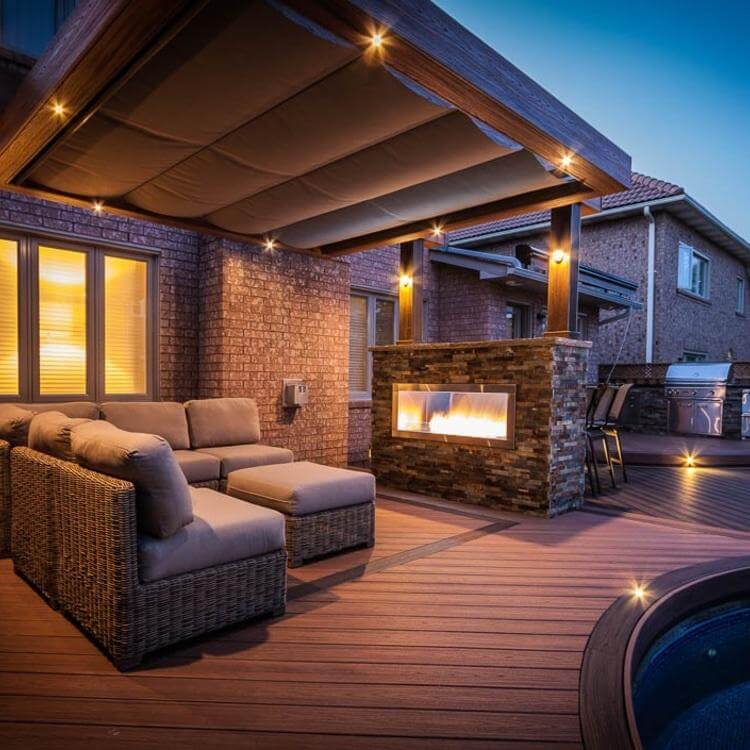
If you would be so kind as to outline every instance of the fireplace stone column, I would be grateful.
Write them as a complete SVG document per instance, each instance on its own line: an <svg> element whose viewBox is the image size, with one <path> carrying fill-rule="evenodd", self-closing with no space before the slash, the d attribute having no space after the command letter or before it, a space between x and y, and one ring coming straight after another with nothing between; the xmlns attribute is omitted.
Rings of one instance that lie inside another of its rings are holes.
<svg viewBox="0 0 750 750"><path fill-rule="evenodd" d="M381 485L464 502L550 517L577 507L582 503L584 447L585 374L590 342L544 337L518 340L402 345L373 348L372 418L373 423L372 468ZM392 423L393 385L400 383L451 384L514 384L516 388L514 447L495 447L394 436Z"/></svg>

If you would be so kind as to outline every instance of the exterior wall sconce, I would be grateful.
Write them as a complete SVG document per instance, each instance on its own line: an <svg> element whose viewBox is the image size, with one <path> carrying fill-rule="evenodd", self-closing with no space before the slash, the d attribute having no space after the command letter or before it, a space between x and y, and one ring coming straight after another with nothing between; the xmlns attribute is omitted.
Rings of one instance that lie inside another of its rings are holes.
<svg viewBox="0 0 750 750"><path fill-rule="evenodd" d="M406 289L412 287L412 279L411 275L405 273L400 276L400 286Z"/></svg>
<svg viewBox="0 0 750 750"><path fill-rule="evenodd" d="M566 260L567 256L566 252L562 249L557 248L553 251L551 255L551 259L554 263L559 264Z"/></svg>

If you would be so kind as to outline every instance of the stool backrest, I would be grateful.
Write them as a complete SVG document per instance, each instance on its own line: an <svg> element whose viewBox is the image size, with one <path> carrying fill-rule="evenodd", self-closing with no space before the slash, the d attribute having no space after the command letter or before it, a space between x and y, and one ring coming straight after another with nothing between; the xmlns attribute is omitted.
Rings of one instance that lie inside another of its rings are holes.
<svg viewBox="0 0 750 750"><path fill-rule="evenodd" d="M617 392L612 401L607 417L607 422L614 424L618 424L621 418L622 412L628 395L633 385L631 382L620 386L617 390Z"/></svg>
<svg viewBox="0 0 750 750"><path fill-rule="evenodd" d="M617 392L617 387L609 385L605 387L599 396L594 412L592 422L595 424L604 424L607 420L613 401Z"/></svg>

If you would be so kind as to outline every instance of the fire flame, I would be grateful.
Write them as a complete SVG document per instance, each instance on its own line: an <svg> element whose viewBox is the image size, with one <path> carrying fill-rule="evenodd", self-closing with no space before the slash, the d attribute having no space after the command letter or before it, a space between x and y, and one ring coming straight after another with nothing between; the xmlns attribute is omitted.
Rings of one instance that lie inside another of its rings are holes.
<svg viewBox="0 0 750 750"><path fill-rule="evenodd" d="M402 392L399 397L397 427L398 431L418 432L465 437L473 437L491 439L507 439L507 394L494 393L490 394L470 393L448 394L450 405L446 408L429 409L429 397L439 395L435 393L413 392L406 393ZM439 396L446 397L445 392Z"/></svg>

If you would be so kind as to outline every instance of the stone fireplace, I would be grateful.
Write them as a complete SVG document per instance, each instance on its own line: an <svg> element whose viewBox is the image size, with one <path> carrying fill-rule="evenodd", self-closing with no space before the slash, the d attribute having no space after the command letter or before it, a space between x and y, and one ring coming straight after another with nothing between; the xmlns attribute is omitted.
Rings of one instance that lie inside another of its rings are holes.
<svg viewBox="0 0 750 750"><path fill-rule="evenodd" d="M583 459L584 383L589 343L565 339L538 338L502 341L401 345L373 348L372 418L373 422L372 467L379 481L385 486L471 503L551 517L581 504L583 488Z"/></svg>

